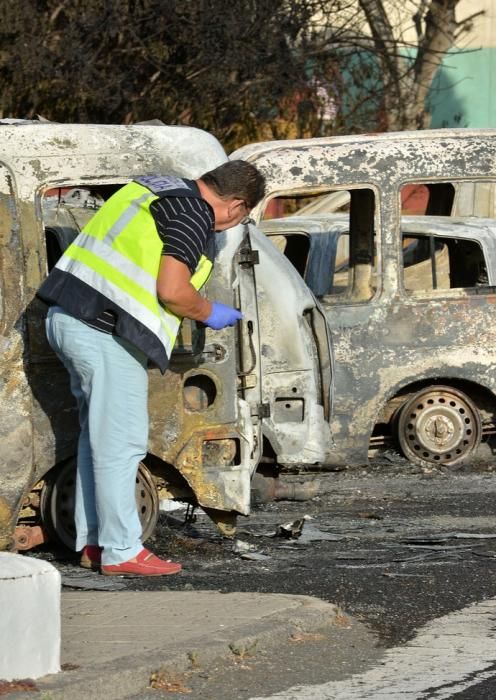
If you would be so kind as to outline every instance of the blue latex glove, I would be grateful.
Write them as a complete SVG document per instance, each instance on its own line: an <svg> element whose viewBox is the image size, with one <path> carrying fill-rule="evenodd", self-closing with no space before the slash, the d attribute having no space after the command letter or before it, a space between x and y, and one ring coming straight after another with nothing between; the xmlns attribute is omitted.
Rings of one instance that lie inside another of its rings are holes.
<svg viewBox="0 0 496 700"><path fill-rule="evenodd" d="M213 329L218 330L225 328L227 326L233 326L239 320L243 318L242 313L236 309L218 302L213 302L211 314L209 316L204 322L205 325Z"/></svg>

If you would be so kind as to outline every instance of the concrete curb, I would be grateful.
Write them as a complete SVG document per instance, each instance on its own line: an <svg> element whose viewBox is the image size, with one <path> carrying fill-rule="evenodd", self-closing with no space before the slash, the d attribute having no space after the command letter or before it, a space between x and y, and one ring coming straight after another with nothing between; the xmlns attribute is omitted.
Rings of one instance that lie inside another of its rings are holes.
<svg viewBox="0 0 496 700"><path fill-rule="evenodd" d="M33 678L43 677L47 674L53 674L60 670L61 614L61 576L55 567L48 562L32 559L11 552L0 552L0 678L9 679L29 676Z"/></svg>
<svg viewBox="0 0 496 700"><path fill-rule="evenodd" d="M160 671L179 673L210 664L216 659L233 655L237 656L276 644L296 631L313 632L335 623L339 610L335 605L309 596L287 596L292 601L298 600L299 607L277 612L260 620L244 623L226 630L214 638L204 635L179 644L164 659L164 651L154 650L148 653L122 657L110 662L95 664L90 668L66 671L37 680L36 685L42 697L51 700L102 700L118 700L140 692L149 685L151 674ZM33 692L11 693L12 698L34 700Z"/></svg>

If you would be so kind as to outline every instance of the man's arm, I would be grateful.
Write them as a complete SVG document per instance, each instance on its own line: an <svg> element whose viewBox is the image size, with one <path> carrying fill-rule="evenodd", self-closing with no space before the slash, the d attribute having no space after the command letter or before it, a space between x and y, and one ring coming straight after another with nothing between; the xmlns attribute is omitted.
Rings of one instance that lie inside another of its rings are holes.
<svg viewBox="0 0 496 700"><path fill-rule="evenodd" d="M195 290L190 281L191 277L191 272L186 264L169 255L162 255L157 281L157 294L161 302L171 311L179 316L204 322L210 315L212 311L212 304Z"/></svg>

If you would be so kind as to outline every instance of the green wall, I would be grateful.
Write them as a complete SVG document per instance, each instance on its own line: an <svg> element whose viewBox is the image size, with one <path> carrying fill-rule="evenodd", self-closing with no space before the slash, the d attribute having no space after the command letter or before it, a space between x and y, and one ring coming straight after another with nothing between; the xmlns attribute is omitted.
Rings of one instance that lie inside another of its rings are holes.
<svg viewBox="0 0 496 700"><path fill-rule="evenodd" d="M435 128L442 127L496 127L496 48L483 48L469 52L452 51L445 58L433 81L428 101L432 117L431 126Z"/></svg>

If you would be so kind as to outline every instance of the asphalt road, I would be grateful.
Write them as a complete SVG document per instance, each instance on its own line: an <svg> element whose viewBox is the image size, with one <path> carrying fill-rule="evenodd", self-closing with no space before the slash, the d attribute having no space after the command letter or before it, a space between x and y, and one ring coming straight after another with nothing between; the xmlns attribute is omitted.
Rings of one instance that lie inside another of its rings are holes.
<svg viewBox="0 0 496 700"><path fill-rule="evenodd" d="M249 518L240 519L235 541L222 538L207 517L199 511L194 522L184 524L184 512L178 511L163 516L148 546L156 552L182 561L185 569L180 575L163 579L123 579L105 581L108 587L119 585L129 590L184 590L259 591L313 595L337 604L370 632L370 639L353 638L343 655L352 661L349 672L365 672L388 650L415 644L416 638L428 624L496 596L496 474L492 466L484 464L453 471L425 471L393 456L362 470L337 472L323 476L321 494L307 502L278 501L257 506ZM166 698L181 698L188 689L189 697L227 700L266 697L296 684L311 685L341 678L343 648L338 651L325 633L319 638L300 640L300 645L283 639L279 650L241 661L237 665L208 670L178 681L178 693L167 691ZM51 559L61 570L64 586L87 588L101 584L102 577L82 571L58 551L48 549L36 555ZM490 672L470 686L453 686L453 694L426 694L411 697L453 697L462 700L496 698L496 684ZM157 689L139 697L159 697L162 693ZM347 698L348 695L321 695L307 697ZM383 697L379 695L349 695L353 697ZM308 695L287 695L287 700Z"/></svg>

